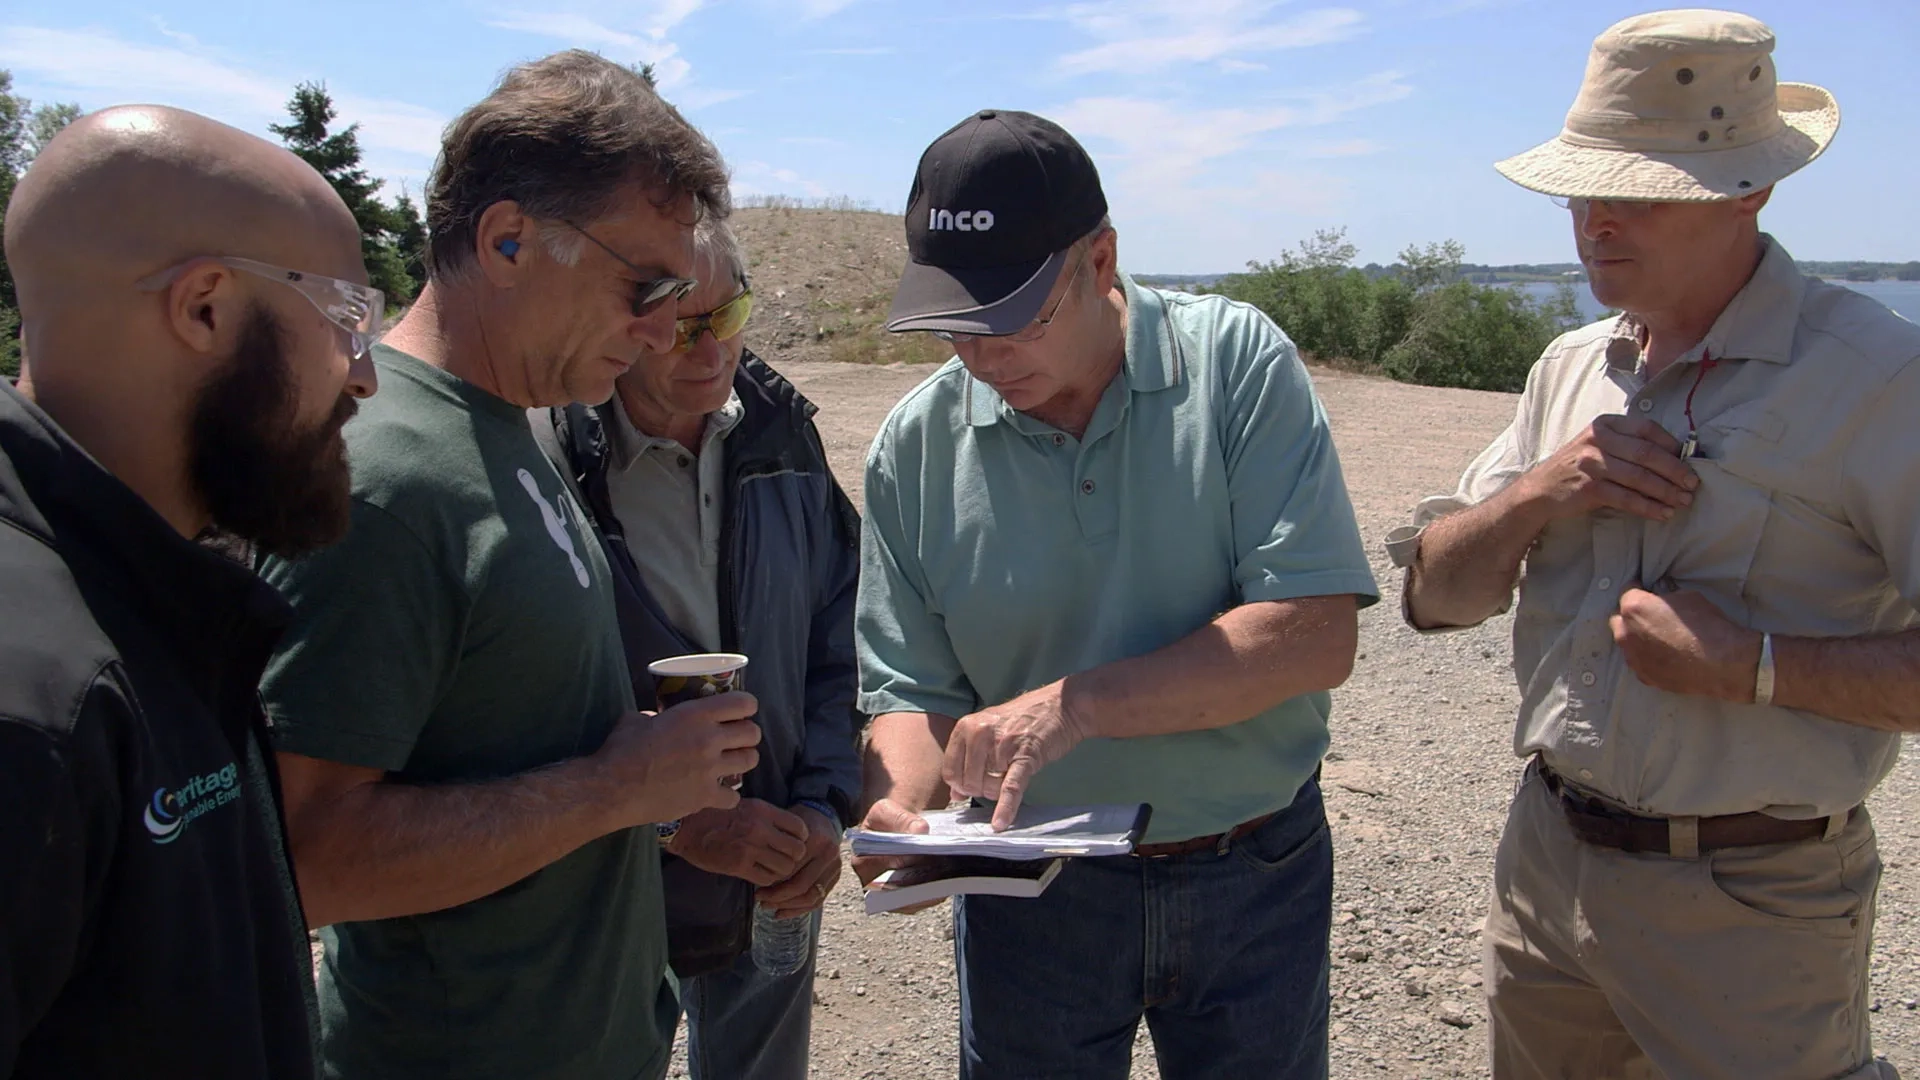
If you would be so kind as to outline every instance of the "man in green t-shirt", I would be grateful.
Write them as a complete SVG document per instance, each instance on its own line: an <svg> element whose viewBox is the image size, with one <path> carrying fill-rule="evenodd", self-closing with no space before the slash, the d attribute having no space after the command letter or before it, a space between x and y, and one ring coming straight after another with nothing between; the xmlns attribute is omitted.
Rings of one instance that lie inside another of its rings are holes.
<svg viewBox="0 0 1920 1080"><path fill-rule="evenodd" d="M428 194L430 283L374 356L387 392L345 430L355 482L351 530L343 544L310 559L264 561L262 571L298 612L262 686L275 729L296 873L310 922L323 928L321 1070L324 1077L632 1079L665 1072L677 1009L669 978L654 823L738 801L719 778L748 771L757 760L752 697L728 694L651 715L635 713L605 560L581 509L532 437L525 408L602 399L642 351L670 348L692 258L691 227L702 215L727 213L726 174L716 150L630 70L581 51L524 64L450 127Z"/></svg>

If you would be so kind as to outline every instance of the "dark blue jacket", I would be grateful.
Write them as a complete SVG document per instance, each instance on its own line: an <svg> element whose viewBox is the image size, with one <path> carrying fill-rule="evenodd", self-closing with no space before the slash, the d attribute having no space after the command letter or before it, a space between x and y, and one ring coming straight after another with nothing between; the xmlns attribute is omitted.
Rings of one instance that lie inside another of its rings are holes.
<svg viewBox="0 0 1920 1080"><path fill-rule="evenodd" d="M834 805L844 826L852 824L860 783L853 616L858 560L858 515L830 471L813 418L816 408L750 350L744 354L733 385L745 409L743 418L722 442L726 497L719 568L722 650L749 656L744 685L760 701L760 764L744 778L742 794L784 807L806 798ZM620 407L617 400L596 408L574 405L552 410L557 460L597 524L616 580L618 611L636 699L642 709L656 707L647 663L665 656L703 651L671 624L646 588L612 508L607 477L611 459L604 410ZM723 966L749 946L753 887L744 881L713 875L667 855L664 860L667 913L676 973L684 977Z"/></svg>

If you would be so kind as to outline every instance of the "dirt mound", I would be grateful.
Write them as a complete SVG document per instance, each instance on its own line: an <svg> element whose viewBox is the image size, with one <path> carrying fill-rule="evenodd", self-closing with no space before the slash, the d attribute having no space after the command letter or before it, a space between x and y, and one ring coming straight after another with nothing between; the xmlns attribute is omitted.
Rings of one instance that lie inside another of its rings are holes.
<svg viewBox="0 0 1920 1080"><path fill-rule="evenodd" d="M903 225L898 215L859 210L816 209L777 205L736 209L731 221L746 252L756 305L747 329L747 344L773 364L824 360L858 363L940 363L952 354L949 347L927 334L888 335L881 326L906 259Z"/></svg>

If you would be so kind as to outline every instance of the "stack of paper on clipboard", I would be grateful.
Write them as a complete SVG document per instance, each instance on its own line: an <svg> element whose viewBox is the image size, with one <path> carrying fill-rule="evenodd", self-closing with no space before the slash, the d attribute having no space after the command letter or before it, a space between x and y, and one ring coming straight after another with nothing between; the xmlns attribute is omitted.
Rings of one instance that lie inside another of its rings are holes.
<svg viewBox="0 0 1920 1080"><path fill-rule="evenodd" d="M851 830L848 835L855 855L914 856L912 863L877 875L865 892L865 913L877 914L958 895L979 894L1032 898L1041 895L1058 875L1067 858L1129 854L1147 827L1152 808L1145 804L1112 805L1059 807L1022 806L1011 829L996 833L991 828L992 807L974 806L925 812L929 833L909 834Z"/></svg>
<svg viewBox="0 0 1920 1080"><path fill-rule="evenodd" d="M950 855L1012 860L1033 860L1063 857L1091 857L1129 854L1147 826L1152 809L1146 804L1047 807L1022 805L1011 828L1002 832L992 831L992 806L971 806L923 812L922 816L930 828L926 834L878 832L856 828L847 833L854 855Z"/></svg>

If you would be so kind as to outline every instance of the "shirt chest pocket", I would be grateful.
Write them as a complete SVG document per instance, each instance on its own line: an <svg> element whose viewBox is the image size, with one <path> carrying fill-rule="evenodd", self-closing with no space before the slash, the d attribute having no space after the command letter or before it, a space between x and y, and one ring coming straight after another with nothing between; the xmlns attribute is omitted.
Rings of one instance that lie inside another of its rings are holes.
<svg viewBox="0 0 1920 1080"><path fill-rule="evenodd" d="M1688 462L1700 480L1691 504L1665 523L1647 522L1642 529L1641 577L1651 588L1656 582L1703 593L1737 622L1750 621L1749 578L1763 541L1774 524L1781 482L1792 480L1794 466L1784 458L1785 421L1772 411L1743 406L1706 423L1699 434L1699 453Z"/></svg>

